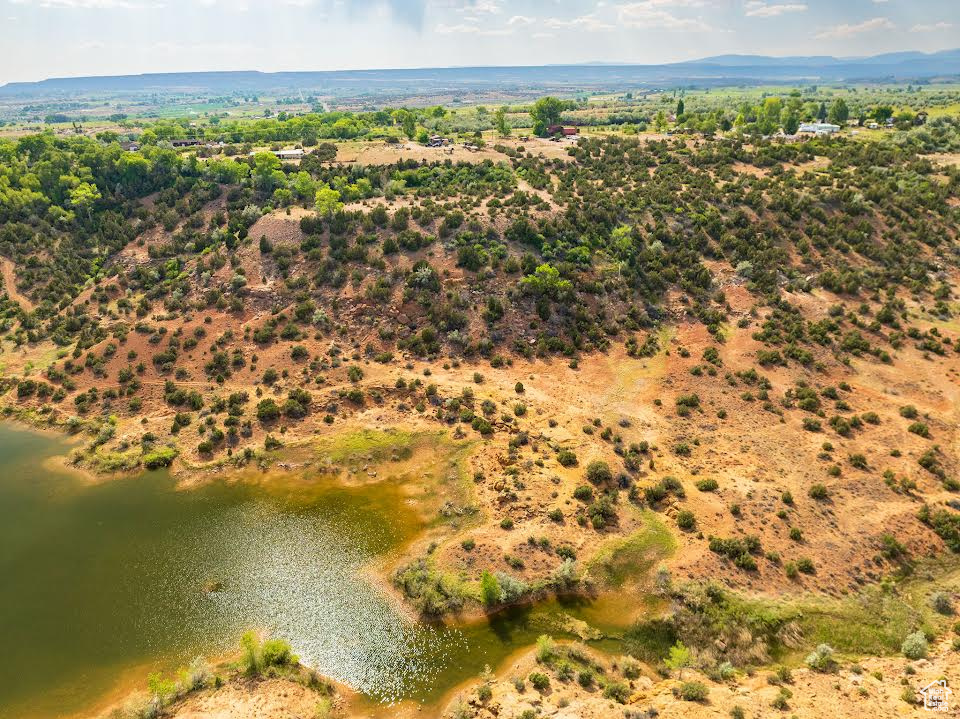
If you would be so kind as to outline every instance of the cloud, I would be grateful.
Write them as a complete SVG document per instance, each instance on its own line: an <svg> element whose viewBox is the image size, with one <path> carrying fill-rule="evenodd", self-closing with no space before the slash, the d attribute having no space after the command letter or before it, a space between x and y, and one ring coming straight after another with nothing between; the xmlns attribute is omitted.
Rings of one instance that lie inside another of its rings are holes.
<svg viewBox="0 0 960 719"><path fill-rule="evenodd" d="M135 10L144 9L155 9L165 7L164 3L150 0L9 0L14 5L32 5L43 8L56 9L91 9L102 10L125 9Z"/></svg>
<svg viewBox="0 0 960 719"><path fill-rule="evenodd" d="M439 34L471 34L479 36L503 36L513 34L517 29L515 25L510 25L499 27L484 27L478 24L475 18L467 18L468 22L451 25L442 23L438 24L433 30Z"/></svg>
<svg viewBox="0 0 960 719"><path fill-rule="evenodd" d="M606 31L615 29L614 26L596 17L596 14L590 14L570 19L549 18L544 22L548 27L556 29L578 29L591 32Z"/></svg>
<svg viewBox="0 0 960 719"><path fill-rule="evenodd" d="M634 29L660 29L699 32L715 30L701 18L680 17L664 8L694 8L703 6L703 0L640 0L640 1L618 6L618 21L624 27Z"/></svg>
<svg viewBox="0 0 960 719"><path fill-rule="evenodd" d="M864 33L879 30L888 30L896 28L894 23L885 17L876 17L857 24L840 24L826 29L815 36L816 39L824 39L847 38Z"/></svg>
<svg viewBox="0 0 960 719"><path fill-rule="evenodd" d="M346 7L349 18L359 22L368 22L370 11L387 11L391 17L412 28L418 30L422 29L426 10L426 0L351 0L348 4L335 0L332 4L335 9Z"/></svg>
<svg viewBox="0 0 960 719"><path fill-rule="evenodd" d="M953 27L953 23L942 21L931 24L918 24L913 26L909 31L913 33L932 32L950 29Z"/></svg>
<svg viewBox="0 0 960 719"><path fill-rule="evenodd" d="M749 17L776 17L788 13L803 12L809 9L805 3L793 3L769 4L763 0L748 0L745 6L745 15Z"/></svg>
<svg viewBox="0 0 960 719"><path fill-rule="evenodd" d="M535 22L535 18L519 15L515 15L510 18L507 22L507 26L523 26L532 24Z"/></svg>
<svg viewBox="0 0 960 719"><path fill-rule="evenodd" d="M462 11L478 14L500 14L502 11L502 6L498 0L475 0L474 2L465 4L461 10Z"/></svg>

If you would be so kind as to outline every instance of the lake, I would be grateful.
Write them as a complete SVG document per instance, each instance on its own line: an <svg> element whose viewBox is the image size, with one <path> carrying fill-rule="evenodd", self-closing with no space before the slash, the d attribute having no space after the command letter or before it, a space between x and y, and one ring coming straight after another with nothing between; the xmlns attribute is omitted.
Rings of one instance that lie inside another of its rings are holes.
<svg viewBox="0 0 960 719"><path fill-rule="evenodd" d="M49 460L68 451L70 445L56 437L0 424L0 632L5 644L0 656L0 717L54 717L81 713L118 686L122 677L143 679L154 669L172 670L199 654L209 657L234 650L244 630L254 627L289 640L304 663L365 693L371 700L386 705L403 700L436 703L443 694L552 628L557 613L582 609L580 601L563 607L556 602L513 610L470 626L448 627L410 621L369 577L368 568L415 536L423 526L394 481L349 488L328 475L263 482L211 481L180 491L165 471L93 483ZM223 585L220 591L204 592L213 581Z"/></svg>

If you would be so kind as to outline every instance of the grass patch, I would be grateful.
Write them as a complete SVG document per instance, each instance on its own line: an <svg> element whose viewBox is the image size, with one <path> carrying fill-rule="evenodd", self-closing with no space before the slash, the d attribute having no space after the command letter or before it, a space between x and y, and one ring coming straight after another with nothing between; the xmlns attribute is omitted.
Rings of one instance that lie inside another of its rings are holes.
<svg viewBox="0 0 960 719"><path fill-rule="evenodd" d="M661 660L675 640L697 649L699 656L711 662L729 661L736 666L764 665L774 661L800 664L807 653L820 644L826 644L839 653L850 656L899 654L904 638L918 630L936 635L946 630L955 618L937 614L930 599L935 591L955 591L960 588L960 560L951 555L916 566L913 574L897 582L891 581L864 589L860 593L839 599L808 596L782 601L746 597L716 585L693 583L673 588L669 594L674 606L672 616L638 622L623 635L624 649L634 656L649 661Z"/></svg>
<svg viewBox="0 0 960 719"><path fill-rule="evenodd" d="M371 462L402 461L411 458L415 450L423 446L431 445L438 446L444 439L444 433L439 432L419 433L396 429L380 430L365 430L340 434L320 441L318 449L321 454L336 463L350 464Z"/></svg>
<svg viewBox="0 0 960 719"><path fill-rule="evenodd" d="M826 643L843 653L879 655L898 653L905 636L919 629L936 633L943 630L950 619L937 614L930 604L929 597L935 589L960 589L960 560L954 557L946 556L916 567L912 575L895 584L891 583L868 587L857 595L837 600L812 598L797 602L795 606L801 613L798 623L803 633L805 644L814 645ZM937 576L934 581L918 577Z"/></svg>
<svg viewBox="0 0 960 719"><path fill-rule="evenodd" d="M644 526L625 538L612 540L604 545L587 564L592 579L609 587L619 588L630 582L644 578L662 560L672 555L676 547L676 542L670 531L654 512L645 509L639 513Z"/></svg>

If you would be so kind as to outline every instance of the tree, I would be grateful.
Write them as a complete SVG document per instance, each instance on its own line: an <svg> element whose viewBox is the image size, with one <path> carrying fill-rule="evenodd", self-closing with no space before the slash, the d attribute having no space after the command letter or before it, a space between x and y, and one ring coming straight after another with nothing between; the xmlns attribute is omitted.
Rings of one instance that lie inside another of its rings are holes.
<svg viewBox="0 0 960 719"><path fill-rule="evenodd" d="M271 152L259 152L254 155L253 160L253 172L257 186L263 189L268 190L283 183L286 179L281 170L282 164L280 160Z"/></svg>
<svg viewBox="0 0 960 719"><path fill-rule="evenodd" d="M678 118L685 113L685 104L683 98L680 98L677 103L676 109L676 113L675 113Z"/></svg>
<svg viewBox="0 0 960 719"><path fill-rule="evenodd" d="M678 670L682 681L682 670L690 665L691 657L690 650L681 642L679 641L669 649L669 658L664 660L664 664L669 670Z"/></svg>
<svg viewBox="0 0 960 719"><path fill-rule="evenodd" d="M884 123L895 114L892 106L879 106L873 109L873 118L879 123Z"/></svg>
<svg viewBox="0 0 960 719"><path fill-rule="evenodd" d="M274 400L268 398L260 401L257 406L256 413L257 417L260 421L267 422L275 420L280 416L280 408Z"/></svg>
<svg viewBox="0 0 960 719"><path fill-rule="evenodd" d="M301 171L295 174L291 183L291 189L300 199L306 199L315 195L317 183L313 180L309 173Z"/></svg>
<svg viewBox="0 0 960 719"><path fill-rule="evenodd" d="M91 215L91 209L95 202L102 197L98 188L93 184L86 182L82 182L69 191L70 204L75 208L85 210L89 219Z"/></svg>
<svg viewBox="0 0 960 719"><path fill-rule="evenodd" d="M409 139L413 139L416 133L416 117L414 113L407 109L401 108L392 113L393 120L400 126L405 136Z"/></svg>
<svg viewBox="0 0 960 719"><path fill-rule="evenodd" d="M658 132L662 131L666 128L667 124L665 113L661 109L656 115L654 119L654 124L655 128Z"/></svg>
<svg viewBox="0 0 960 719"><path fill-rule="evenodd" d="M849 118L849 109L844 99L839 97L832 105L829 112L829 116L830 122L841 126L845 125Z"/></svg>
<svg viewBox="0 0 960 719"><path fill-rule="evenodd" d="M780 123L780 119L783 108L783 103L780 97L769 97L766 98L759 114L758 119L762 133L767 134L773 133Z"/></svg>
<svg viewBox="0 0 960 719"><path fill-rule="evenodd" d="M320 215L329 217L343 208L344 204L340 201L341 193L328 186L323 186L316 192L315 201L316 210Z"/></svg>
<svg viewBox="0 0 960 719"><path fill-rule="evenodd" d="M783 113L781 124L785 133L791 135L796 134L799 127L800 121L798 113L794 110L790 109L786 109Z"/></svg>
<svg viewBox="0 0 960 719"><path fill-rule="evenodd" d="M550 264L544 264L537 267L534 274L524 277L521 281L522 288L532 294L549 297L556 300L566 296L572 291L572 283L568 280L561 278L558 270Z"/></svg>
<svg viewBox="0 0 960 719"><path fill-rule="evenodd" d="M825 103L821 101L817 114L817 119L822 122L827 118L827 109Z"/></svg>
<svg viewBox="0 0 960 719"><path fill-rule="evenodd" d="M554 97L549 96L537 100L530 112L531 117L533 121L533 130L534 134L542 136L546 134L548 127L559 123L561 113L569 107L569 103Z"/></svg>
<svg viewBox="0 0 960 719"><path fill-rule="evenodd" d="M506 109L502 106L497 108L494 115L494 125L500 137L508 137L511 133L511 129L506 117Z"/></svg>

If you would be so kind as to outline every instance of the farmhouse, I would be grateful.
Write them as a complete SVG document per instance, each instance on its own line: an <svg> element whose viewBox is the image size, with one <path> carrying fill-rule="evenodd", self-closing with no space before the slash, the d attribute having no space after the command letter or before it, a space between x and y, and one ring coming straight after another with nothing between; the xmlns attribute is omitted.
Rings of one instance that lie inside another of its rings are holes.
<svg viewBox="0 0 960 719"><path fill-rule="evenodd" d="M278 158L282 160L289 160L302 159L305 153L303 149L299 148L293 149L285 149L273 151L273 154Z"/></svg>
<svg viewBox="0 0 960 719"><path fill-rule="evenodd" d="M579 134L579 129L575 127L565 127L561 125L550 125L547 129L547 134L551 136L559 135L568 136L573 136Z"/></svg>
<svg viewBox="0 0 960 719"><path fill-rule="evenodd" d="M831 135L841 130L840 126L829 123L821 122L815 122L813 123L801 123L798 129L798 133L811 133L817 135Z"/></svg>
<svg viewBox="0 0 960 719"><path fill-rule="evenodd" d="M176 139L171 141L171 145L175 148L197 146L201 144L201 141L197 139Z"/></svg>

